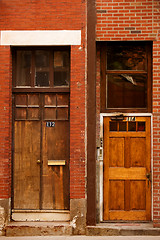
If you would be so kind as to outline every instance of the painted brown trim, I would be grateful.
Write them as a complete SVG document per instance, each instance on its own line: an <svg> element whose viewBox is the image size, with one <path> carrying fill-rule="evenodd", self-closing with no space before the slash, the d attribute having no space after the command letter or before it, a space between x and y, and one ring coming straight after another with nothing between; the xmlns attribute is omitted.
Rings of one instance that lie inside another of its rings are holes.
<svg viewBox="0 0 160 240"><path fill-rule="evenodd" d="M69 94L70 90L68 87L64 88L62 87L61 89L60 87L56 88L57 87L53 88L43 88L45 87L37 88L39 87L35 88L22 88L16 87L18 88L14 87L12 91L16 93L25 92L46 92L44 93L49 92L47 93L51 92L58 93L58 92L62 93L63 92L68 92Z"/></svg>
<svg viewBox="0 0 160 240"><path fill-rule="evenodd" d="M96 223L96 40L95 42L96 36L95 28L96 22L95 0L89 1L91 0L87 0L87 216L86 221L87 219L87 225L95 225Z"/></svg>

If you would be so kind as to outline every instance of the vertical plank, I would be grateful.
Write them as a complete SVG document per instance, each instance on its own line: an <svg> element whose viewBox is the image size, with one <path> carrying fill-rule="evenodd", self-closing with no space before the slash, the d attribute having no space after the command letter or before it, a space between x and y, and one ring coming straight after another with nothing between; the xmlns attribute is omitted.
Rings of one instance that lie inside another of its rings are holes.
<svg viewBox="0 0 160 240"><path fill-rule="evenodd" d="M55 127L46 127L46 123L43 121L43 137L42 141L43 153L43 166L42 197L42 209L69 209L69 121L55 121ZM66 160L66 166L48 166L48 160Z"/></svg>
<svg viewBox="0 0 160 240"><path fill-rule="evenodd" d="M130 142L130 137L125 137L124 143L125 141L124 150L124 157L125 155L124 163L124 167L126 168L130 168L131 164L131 160L130 157L131 159L130 152L131 147ZM125 211L129 211L130 209L130 180L125 180L124 185L125 188L124 193L124 207Z"/></svg>
<svg viewBox="0 0 160 240"><path fill-rule="evenodd" d="M14 148L14 186L14 209L39 209L39 203L40 181L40 167L37 163L37 160L40 159L40 122L19 121L15 121L14 128L15 143Z"/></svg>

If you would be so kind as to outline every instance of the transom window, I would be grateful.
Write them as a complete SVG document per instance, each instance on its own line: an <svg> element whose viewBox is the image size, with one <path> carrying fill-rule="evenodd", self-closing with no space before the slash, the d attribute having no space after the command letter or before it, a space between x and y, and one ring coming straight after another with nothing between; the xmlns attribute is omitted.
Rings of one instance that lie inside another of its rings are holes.
<svg viewBox="0 0 160 240"><path fill-rule="evenodd" d="M110 111L119 111L120 109L123 111L139 111L144 112L151 111L151 44L143 42L108 42L104 47L102 51L101 66L102 73L101 96L101 112Z"/></svg>
<svg viewBox="0 0 160 240"><path fill-rule="evenodd" d="M13 66L14 66L13 83L14 88L52 88L69 88L70 82L70 62L69 49L67 48L46 49L40 48L26 49L18 48L12 52L14 52L13 57L14 61Z"/></svg>

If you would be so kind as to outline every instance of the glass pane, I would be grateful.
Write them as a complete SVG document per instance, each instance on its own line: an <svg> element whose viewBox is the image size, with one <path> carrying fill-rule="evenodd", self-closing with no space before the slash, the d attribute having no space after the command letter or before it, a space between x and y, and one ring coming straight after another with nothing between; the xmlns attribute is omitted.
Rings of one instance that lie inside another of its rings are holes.
<svg viewBox="0 0 160 240"><path fill-rule="evenodd" d="M54 68L56 68L69 67L69 52L67 51L54 51Z"/></svg>
<svg viewBox="0 0 160 240"><path fill-rule="evenodd" d="M135 75L131 74L109 74L107 77L108 81L107 82L107 108L144 108L146 107L147 95L146 86L147 88L147 76L144 74L139 74Z"/></svg>
<svg viewBox="0 0 160 240"><path fill-rule="evenodd" d="M127 126L126 122L119 122L119 131L126 131L126 126Z"/></svg>
<svg viewBox="0 0 160 240"><path fill-rule="evenodd" d="M136 122L128 122L128 131L136 131Z"/></svg>
<svg viewBox="0 0 160 240"><path fill-rule="evenodd" d="M122 43L117 44L116 42L114 43L108 43L107 48L107 69L110 70L145 70L145 57L146 59L145 47L144 43L139 43L131 42L126 44Z"/></svg>
<svg viewBox="0 0 160 240"><path fill-rule="evenodd" d="M69 52L67 51L55 51L54 54L54 86L69 86L69 56Z"/></svg>
<svg viewBox="0 0 160 240"><path fill-rule="evenodd" d="M110 122L110 131L117 131L117 122Z"/></svg>
<svg viewBox="0 0 160 240"><path fill-rule="evenodd" d="M31 86L31 51L17 51L16 60L16 86Z"/></svg>
<svg viewBox="0 0 160 240"><path fill-rule="evenodd" d="M138 122L138 131L145 131L145 122Z"/></svg>
<svg viewBox="0 0 160 240"><path fill-rule="evenodd" d="M56 70L54 73L54 86L69 86L69 74L67 72L59 71L57 72Z"/></svg>
<svg viewBox="0 0 160 240"><path fill-rule="evenodd" d="M39 87L44 86L49 86L49 51L39 50L38 49L35 53L35 68L36 66L35 73L35 85Z"/></svg>

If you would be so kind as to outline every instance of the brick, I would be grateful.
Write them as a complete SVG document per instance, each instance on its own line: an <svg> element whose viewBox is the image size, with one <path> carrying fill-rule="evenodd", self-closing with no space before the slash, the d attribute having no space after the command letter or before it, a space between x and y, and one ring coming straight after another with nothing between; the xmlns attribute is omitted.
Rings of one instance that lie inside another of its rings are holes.
<svg viewBox="0 0 160 240"><path fill-rule="evenodd" d="M159 13L160 5L160 1L154 0L124 0L114 0L110 1L105 1L106 6L105 7L106 9L112 7L112 11L110 10L111 16L104 16L103 23L107 25L101 30L101 24L97 15L97 30L96 32L98 41L153 41L153 106L153 171L153 212L153 221L155 226L160 226L160 208L158 207L160 204L160 170L160 145L159 147L160 139L160 77L160 39L159 35L160 29L160 17ZM99 101L99 88L98 88L100 80L99 77L100 73L100 69L96 68L99 73L97 73L97 101ZM97 1L96 6L100 8L103 1ZM97 107L97 112L99 115L99 104ZM99 60L97 56L97 64L99 64ZM97 115L97 126L99 123ZM99 131L98 125L96 130ZM115 10L119 12L115 13Z"/></svg>

